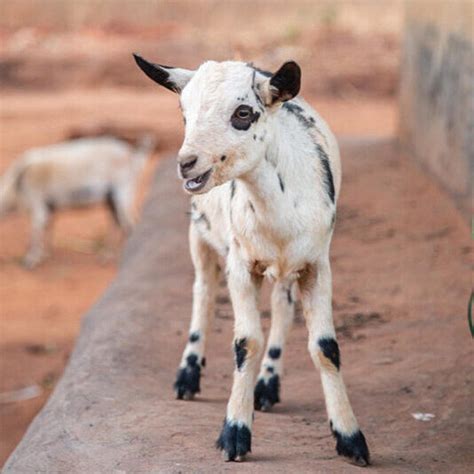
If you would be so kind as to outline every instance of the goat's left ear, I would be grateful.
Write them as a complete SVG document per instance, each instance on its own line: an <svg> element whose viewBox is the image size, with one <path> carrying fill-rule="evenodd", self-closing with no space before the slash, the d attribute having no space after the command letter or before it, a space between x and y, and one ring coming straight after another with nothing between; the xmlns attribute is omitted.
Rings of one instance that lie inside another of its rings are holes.
<svg viewBox="0 0 474 474"><path fill-rule="evenodd" d="M152 63L146 60L137 54L133 53L134 59L141 70L151 79L155 82L165 87L170 90L179 94L194 75L195 71L179 68L170 67Z"/></svg>
<svg viewBox="0 0 474 474"><path fill-rule="evenodd" d="M298 64L293 61L288 61L283 64L276 73L273 74L269 79L267 83L265 101L267 105L272 105L278 102L285 102L295 97L300 92L301 78L301 70Z"/></svg>

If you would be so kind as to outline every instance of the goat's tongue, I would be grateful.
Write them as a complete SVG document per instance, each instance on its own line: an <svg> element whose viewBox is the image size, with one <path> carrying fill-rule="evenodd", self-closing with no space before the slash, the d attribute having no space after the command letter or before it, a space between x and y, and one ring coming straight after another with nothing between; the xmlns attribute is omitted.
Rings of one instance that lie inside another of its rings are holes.
<svg viewBox="0 0 474 474"><path fill-rule="evenodd" d="M199 177L189 180L186 183L186 187L189 189L193 189L199 186L202 180L200 176Z"/></svg>
<svg viewBox="0 0 474 474"><path fill-rule="evenodd" d="M209 170L204 173L194 178L190 179L185 182L185 188L190 191L193 191L198 190L202 187L204 187L210 175L211 171L212 170Z"/></svg>

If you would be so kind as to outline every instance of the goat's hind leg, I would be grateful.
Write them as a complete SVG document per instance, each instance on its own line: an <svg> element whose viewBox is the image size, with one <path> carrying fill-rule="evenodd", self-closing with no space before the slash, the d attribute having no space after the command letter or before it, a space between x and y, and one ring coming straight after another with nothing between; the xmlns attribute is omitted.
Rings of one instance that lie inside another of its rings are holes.
<svg viewBox="0 0 474 474"><path fill-rule="evenodd" d="M283 355L285 342L294 317L296 283L292 281L277 281L273 287L271 299L271 326L266 349L254 393L254 402L256 410L267 411L276 403L280 402L280 382L283 370Z"/></svg>
<svg viewBox="0 0 474 474"><path fill-rule="evenodd" d="M178 399L192 399L196 393L200 393L200 382L201 370L205 365L205 359L204 355L207 330L209 322L212 318L214 311L214 305L219 273L218 266L218 255L200 236L195 224L191 223L189 236L191 255L195 270L195 278L193 288L193 309L187 345L184 350L174 386L175 391Z"/></svg>
<svg viewBox="0 0 474 474"><path fill-rule="evenodd" d="M337 453L352 462L360 466L365 466L370 462L368 449L365 438L359 427L348 398L340 369L340 354L338 345L336 341L335 332L332 316L331 298L332 293L331 272L328 254L319 259L315 267L309 267L300 280L300 286L304 314L309 332L308 348L312 359L320 373L331 430L337 442L336 447Z"/></svg>

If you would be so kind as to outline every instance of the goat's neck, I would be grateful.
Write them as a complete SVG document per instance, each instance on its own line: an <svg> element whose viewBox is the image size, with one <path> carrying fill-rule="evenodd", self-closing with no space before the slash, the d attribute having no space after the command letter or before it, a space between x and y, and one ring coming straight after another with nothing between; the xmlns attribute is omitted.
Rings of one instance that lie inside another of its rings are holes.
<svg viewBox="0 0 474 474"><path fill-rule="evenodd" d="M269 210L278 207L282 200L289 191L289 181L287 178L287 167L286 158L283 153L279 153L280 147L278 141L278 134L269 135L265 149L257 166L245 175L240 178L247 191L255 201L257 205L261 206ZM281 186L285 187L283 192ZM280 182L281 178L282 184Z"/></svg>

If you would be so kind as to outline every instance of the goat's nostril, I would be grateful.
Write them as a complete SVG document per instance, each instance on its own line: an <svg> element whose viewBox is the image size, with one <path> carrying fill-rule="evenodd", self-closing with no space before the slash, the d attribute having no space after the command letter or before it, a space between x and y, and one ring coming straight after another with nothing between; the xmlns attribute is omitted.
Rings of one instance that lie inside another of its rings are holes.
<svg viewBox="0 0 474 474"><path fill-rule="evenodd" d="M180 163L180 167L181 171L188 171L193 168L196 163L198 158L195 156L190 156L187 161Z"/></svg>

